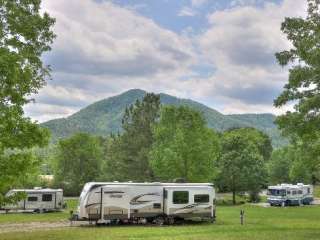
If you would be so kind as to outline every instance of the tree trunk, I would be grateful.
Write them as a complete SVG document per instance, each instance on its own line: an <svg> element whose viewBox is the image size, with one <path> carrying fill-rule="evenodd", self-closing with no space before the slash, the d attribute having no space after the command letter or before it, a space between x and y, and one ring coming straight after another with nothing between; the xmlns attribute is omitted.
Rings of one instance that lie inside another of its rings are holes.
<svg viewBox="0 0 320 240"><path fill-rule="evenodd" d="M232 190L232 194L233 196L232 197L233 205L237 204L236 203L236 193L235 189Z"/></svg>

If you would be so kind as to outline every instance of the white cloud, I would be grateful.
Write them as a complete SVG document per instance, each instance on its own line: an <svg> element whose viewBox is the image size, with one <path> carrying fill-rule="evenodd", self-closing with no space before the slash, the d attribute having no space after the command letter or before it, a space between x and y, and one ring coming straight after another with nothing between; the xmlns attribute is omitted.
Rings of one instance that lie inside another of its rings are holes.
<svg viewBox="0 0 320 240"><path fill-rule="evenodd" d="M38 103L28 105L25 109L28 115L42 121L57 117L64 117L97 100L111 96L132 88L141 88L148 91L161 92L200 101L225 113L262 112L270 112L279 113L284 110L272 108L273 98L277 96L287 79L287 70L279 67L275 62L274 52L291 47L280 30L280 25L285 16L294 16L305 15L306 0L285 0L280 4L265 3L262 7L247 6L237 5L231 8L214 12L208 15L209 28L196 37L192 34L178 34L159 26L152 20L139 15L136 11L107 2L68 0L44 0L43 6L57 21L54 31L59 35L53 46L53 51L45 56L45 60L51 64L53 69L53 78L36 98ZM191 16L200 12L200 7L212 2L203 0L191 0L189 8L185 9L184 16ZM205 77L194 70L194 66L212 65L213 71Z"/></svg>
<svg viewBox="0 0 320 240"><path fill-rule="evenodd" d="M280 92L282 87L287 80L287 70L279 67L274 56L275 52L290 48L290 44L280 30L281 23L286 16L304 16L306 3L304 0L285 0L281 5L267 3L261 8L251 6L237 7L215 12L208 16L208 20L211 25L207 31L199 37L199 41L203 54L206 58L216 69L215 73L208 81L212 84L203 90L203 94L209 96L210 92L214 98L223 99L224 104L223 111L226 112L234 111L235 101L241 109L245 108L249 111L255 109L263 112L267 109L274 109L273 112L279 112L272 107L273 100Z"/></svg>
<svg viewBox="0 0 320 240"><path fill-rule="evenodd" d="M184 7L179 11L178 16L183 17L181 16L186 16L190 17L194 16L198 14L197 11L190 7L184 6L186 7Z"/></svg>
<svg viewBox="0 0 320 240"><path fill-rule="evenodd" d="M189 66L196 62L196 57L191 40L187 37L161 27L150 19L143 17L136 12L127 8L123 8L110 2L99 2L88 0L65 0L44 0L42 6L44 11L48 11L50 15L56 18L55 32L58 36L53 45L53 50L44 57L45 61L51 65L53 70L53 78L36 98L38 104L26 108L28 115L35 116L39 112L36 108L42 104L51 104L56 106L61 104L72 105L74 110L101 98L116 94L131 88L160 89L165 89L167 85L172 85L172 81L177 82L180 76L188 73ZM64 115L66 111L60 114Z"/></svg>
<svg viewBox="0 0 320 240"><path fill-rule="evenodd" d="M200 7L208 2L208 0L191 0L191 5L194 7Z"/></svg>

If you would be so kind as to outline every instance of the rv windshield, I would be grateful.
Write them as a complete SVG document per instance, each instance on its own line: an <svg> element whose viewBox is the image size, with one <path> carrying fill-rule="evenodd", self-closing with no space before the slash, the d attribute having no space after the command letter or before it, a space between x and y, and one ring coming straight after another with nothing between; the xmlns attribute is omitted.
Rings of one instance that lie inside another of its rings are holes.
<svg viewBox="0 0 320 240"><path fill-rule="evenodd" d="M279 196L285 196L286 194L286 190L282 189L268 189L268 195Z"/></svg>

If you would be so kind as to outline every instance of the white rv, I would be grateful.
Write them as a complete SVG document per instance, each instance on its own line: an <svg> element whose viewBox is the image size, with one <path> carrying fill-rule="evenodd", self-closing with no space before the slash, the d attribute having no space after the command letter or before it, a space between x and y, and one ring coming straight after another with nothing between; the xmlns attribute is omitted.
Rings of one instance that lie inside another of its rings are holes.
<svg viewBox="0 0 320 240"><path fill-rule="evenodd" d="M26 198L20 201L15 204L5 205L4 208L6 211L13 210L18 210L38 212L42 212L55 211L62 210L64 206L63 195L63 189L47 189L35 188L33 189L14 189L9 191L5 196L10 196L19 192L23 192L26 193Z"/></svg>
<svg viewBox="0 0 320 240"><path fill-rule="evenodd" d="M309 205L313 200L313 186L311 185L305 185L301 183L296 184L298 185L286 184L281 184L274 186L269 186L268 189L268 197L267 199L271 206L276 205L282 206L295 205L304 205L302 204Z"/></svg>
<svg viewBox="0 0 320 240"><path fill-rule="evenodd" d="M208 183L134 183L130 182L126 183L112 182L90 182L85 185L80 196L78 209L76 214L74 214L72 220L96 222L97 223L110 223L111 221L134 222L138 221L142 223L153 222L160 224L165 223L172 223L178 219L188 219L215 220L215 208L214 204L215 198L215 192L212 184Z"/></svg>

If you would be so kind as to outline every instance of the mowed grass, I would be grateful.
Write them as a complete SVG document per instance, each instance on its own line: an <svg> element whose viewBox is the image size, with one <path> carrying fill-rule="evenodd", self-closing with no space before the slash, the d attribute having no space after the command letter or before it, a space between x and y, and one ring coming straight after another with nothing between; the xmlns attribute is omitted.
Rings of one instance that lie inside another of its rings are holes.
<svg viewBox="0 0 320 240"><path fill-rule="evenodd" d="M207 223L197 224L190 224L175 226L165 226L161 227L153 226L124 226L102 227L69 227L58 229L47 230L19 233L4 233L0 235L0 239L25 239L49 239L53 240L68 239L86 240L88 239L105 240L110 239L114 240L133 239L176 239L180 240L191 239L203 240L210 239L226 239L230 240L235 239L239 240L244 239L266 239L268 240L279 239L283 240L288 239L292 240L299 239L320 239L320 206L290 207L283 208L279 207L266 208L255 206L247 205L236 206L217 206L217 222L214 224ZM245 224L241 227L239 218L240 209L245 210Z"/></svg>
<svg viewBox="0 0 320 240"><path fill-rule="evenodd" d="M42 214L32 213L18 213L0 214L0 224L7 223L17 223L38 222L54 222L62 220L67 220L70 216L70 212L71 210L75 211L78 201L75 199L69 199L65 201L67 204L67 209L61 212L54 212ZM1 240L1 236L0 239Z"/></svg>

